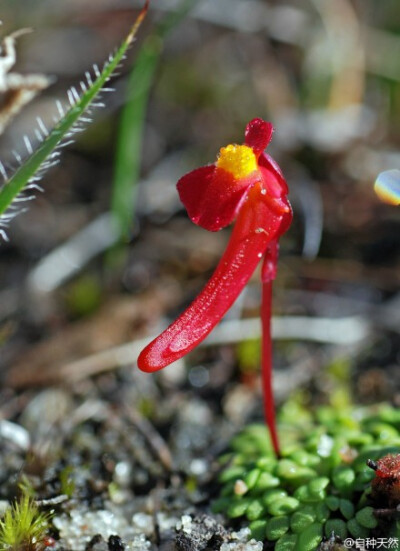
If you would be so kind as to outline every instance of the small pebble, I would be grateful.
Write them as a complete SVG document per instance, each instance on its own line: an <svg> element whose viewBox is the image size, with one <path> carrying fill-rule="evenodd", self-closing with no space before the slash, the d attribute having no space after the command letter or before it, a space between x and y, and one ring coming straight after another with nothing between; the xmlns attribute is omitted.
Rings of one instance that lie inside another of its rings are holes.
<svg viewBox="0 0 400 551"><path fill-rule="evenodd" d="M24 426L36 439L48 435L49 431L53 427L67 418L72 412L74 408L73 401L69 393L60 389L48 389L42 391L35 395L27 405L24 410L21 417L21 421Z"/></svg>
<svg viewBox="0 0 400 551"><path fill-rule="evenodd" d="M23 427L15 423L10 422L6 420L0 420L0 440L3 439L7 440L12 443L19 448L25 451L29 449L31 441L30 436L27 430Z"/></svg>
<svg viewBox="0 0 400 551"><path fill-rule="evenodd" d="M178 518L164 512L160 512L156 515L157 519L157 525L160 532L163 533L168 532L172 530L175 530L179 522Z"/></svg>
<svg viewBox="0 0 400 551"><path fill-rule="evenodd" d="M334 444L334 442L333 438L325 434L323 434L320 439L317 450L318 454L322 457L328 457L330 454Z"/></svg>
<svg viewBox="0 0 400 551"><path fill-rule="evenodd" d="M189 470L192 475L199 476L204 475L208 470L208 464L205 460L197 458L198 459L193 459L190 464Z"/></svg>
<svg viewBox="0 0 400 551"><path fill-rule="evenodd" d="M96 534L90 541L87 545L85 549L85 551L109 551L107 543L105 542L103 538L100 534Z"/></svg>
<svg viewBox="0 0 400 551"><path fill-rule="evenodd" d="M125 547L120 537L116 535L111 535L108 540L108 550L111 551L124 551Z"/></svg>
<svg viewBox="0 0 400 551"><path fill-rule="evenodd" d="M240 542L238 543L234 542L228 543L223 543L220 548L220 551L263 551L263 542L258 542L254 540L250 540L249 542L244 543Z"/></svg>
<svg viewBox="0 0 400 551"><path fill-rule="evenodd" d="M187 533L191 533L192 521L192 519L190 515L183 515L181 518L180 522L178 523L177 528L178 530L182 530Z"/></svg>
<svg viewBox="0 0 400 551"><path fill-rule="evenodd" d="M130 525L122 514L118 514L107 510L89 511L85 509L72 510L69 516L65 514L53 518L53 525L59 530L62 545L75 551L85 551L87 544L91 541L94 536L100 535L104 539L117 535L125 541L125 551L145 551L151 547L150 543L143 532L138 526ZM106 549L109 550L108 544Z"/></svg>
<svg viewBox="0 0 400 551"><path fill-rule="evenodd" d="M131 478L132 467L130 463L126 461L120 461L115 466L113 478L115 483L120 486L125 487L129 485Z"/></svg>
<svg viewBox="0 0 400 551"><path fill-rule="evenodd" d="M133 514L132 521L132 525L136 530L141 532L147 536L152 536L154 532L154 524L152 516L144 513L139 513Z"/></svg>
<svg viewBox="0 0 400 551"><path fill-rule="evenodd" d="M10 503L6 500L0 500L0 518L3 517L4 514L7 508L10 507Z"/></svg>
<svg viewBox="0 0 400 551"><path fill-rule="evenodd" d="M248 488L246 484L243 480L239 479L235 481L234 490L235 495L244 495L248 490Z"/></svg>

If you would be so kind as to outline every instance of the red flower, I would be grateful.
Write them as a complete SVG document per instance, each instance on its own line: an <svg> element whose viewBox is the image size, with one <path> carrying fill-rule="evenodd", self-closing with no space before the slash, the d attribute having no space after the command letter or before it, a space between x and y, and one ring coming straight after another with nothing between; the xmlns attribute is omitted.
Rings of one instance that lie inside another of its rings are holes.
<svg viewBox="0 0 400 551"><path fill-rule="evenodd" d="M262 272L263 290L263 305L262 309L264 341L263 351L270 369L270 338L269 334L271 281L275 278L278 247L277 240L288 228L292 219L292 211L287 198L288 188L280 169L273 159L263 152L272 138L273 126L261 119L254 119L246 127L244 145L231 144L221 149L216 163L195 170L182 177L176 187L192 221L207 230L218 231L237 219L228 245L212 277L197 297L181 316L143 350L138 359L138 367L145 372L154 372L177 360L194 348L207 336L228 310L250 278L260 260L264 257Z"/></svg>

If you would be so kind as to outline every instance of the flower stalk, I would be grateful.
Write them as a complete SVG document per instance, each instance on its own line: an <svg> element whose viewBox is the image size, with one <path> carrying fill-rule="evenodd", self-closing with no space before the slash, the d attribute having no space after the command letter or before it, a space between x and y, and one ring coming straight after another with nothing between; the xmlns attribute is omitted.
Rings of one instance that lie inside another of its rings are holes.
<svg viewBox="0 0 400 551"><path fill-rule="evenodd" d="M279 457L280 453L280 449L278 436L276 428L276 420L274 395L273 391L272 348L271 328L272 308L272 289L273 281L276 276L279 246L275 239L269 246L264 256L262 271L262 293L261 312L262 334L262 349L261 362L264 415L266 423L269 428L271 440L276 456Z"/></svg>

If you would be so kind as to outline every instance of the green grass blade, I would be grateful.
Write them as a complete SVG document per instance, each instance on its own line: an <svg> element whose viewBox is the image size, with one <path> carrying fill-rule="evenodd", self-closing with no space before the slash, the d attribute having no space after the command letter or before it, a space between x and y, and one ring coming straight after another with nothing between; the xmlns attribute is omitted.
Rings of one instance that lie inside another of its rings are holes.
<svg viewBox="0 0 400 551"><path fill-rule="evenodd" d="M128 100L122 113L116 153L115 170L111 206L111 210L123 237L128 238L132 224L135 206L136 185L139 177L143 130L150 90L153 82L154 76L163 47L163 42L168 33L181 22L191 8L197 0L185 0L178 10L165 17L158 26L152 35L145 40L129 78L127 94Z"/></svg>
<svg viewBox="0 0 400 551"><path fill-rule="evenodd" d="M20 166L11 178L6 181L0 191L0 217L6 212L16 198L27 186L35 175L42 169L44 164L51 156L60 143L74 128L76 124L104 87L122 60L138 29L147 12L148 6L148 0L147 0L144 6L125 40L117 51L105 65L103 69L97 77L92 83L88 83L89 87L79 98L76 93L71 95L73 99L72 106L60 120L49 134L41 143L37 150Z"/></svg>
<svg viewBox="0 0 400 551"><path fill-rule="evenodd" d="M156 36L151 36L144 42L134 68L129 77L128 90L129 100L124 109L120 124L117 147L114 179L111 203L111 210L123 237L128 238L132 222L134 209L135 187L139 176L142 140L142 132L148 100L148 96L159 57L160 49L160 42Z"/></svg>

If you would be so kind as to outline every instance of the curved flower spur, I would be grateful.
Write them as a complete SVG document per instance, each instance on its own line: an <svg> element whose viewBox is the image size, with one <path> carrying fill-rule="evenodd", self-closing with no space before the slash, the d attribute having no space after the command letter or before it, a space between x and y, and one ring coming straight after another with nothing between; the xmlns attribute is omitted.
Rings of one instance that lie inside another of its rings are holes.
<svg viewBox="0 0 400 551"><path fill-rule="evenodd" d="M261 312L263 333L262 358L263 387L265 415L275 452L279 455L279 447L275 424L275 412L272 389L270 318L272 282L276 274L278 254L278 239L289 227L292 220L292 209L287 198L288 188L280 169L273 159L264 152L271 139L273 130L272 124L257 118L248 123L245 133L245 143L241 145L231 144L221 149L216 162L188 173L177 182L177 189L191 219L194 223L210 231L218 231L237 219L226 250L211 278L191 305L163 332L142 351L138 359L138 367L144 372L154 372L181 358L199 344L212 330L231 306L249 280L259 262L263 257L262 276L262 301Z"/></svg>

